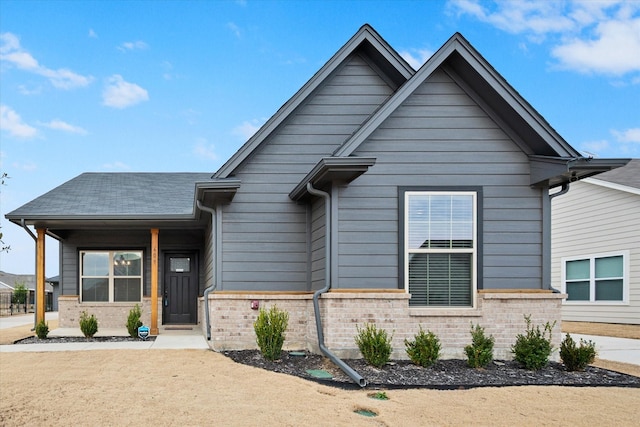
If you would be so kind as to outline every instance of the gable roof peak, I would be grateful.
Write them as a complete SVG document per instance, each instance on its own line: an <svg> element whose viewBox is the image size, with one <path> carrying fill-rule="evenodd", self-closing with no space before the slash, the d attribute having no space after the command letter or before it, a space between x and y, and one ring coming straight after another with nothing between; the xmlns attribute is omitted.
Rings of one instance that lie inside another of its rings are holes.
<svg viewBox="0 0 640 427"><path fill-rule="evenodd" d="M369 24L365 23L311 78L308 82L292 96L225 164L214 174L212 178L227 178L235 173L237 169L299 106L303 104L314 91L352 54L360 49L374 60L382 71L399 87L414 75L415 71L404 58L389 45Z"/></svg>

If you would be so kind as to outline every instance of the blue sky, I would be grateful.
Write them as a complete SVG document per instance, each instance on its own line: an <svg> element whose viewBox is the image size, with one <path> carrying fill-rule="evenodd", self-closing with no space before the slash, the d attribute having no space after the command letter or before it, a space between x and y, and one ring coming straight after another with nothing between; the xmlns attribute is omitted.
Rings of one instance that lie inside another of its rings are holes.
<svg viewBox="0 0 640 427"><path fill-rule="evenodd" d="M461 32L506 79L575 148L596 157L640 157L640 1L478 1L474 0L428 1L176 1L70 1L0 0L0 170L10 176L1 189L0 211L3 240L12 250L0 255L0 270L13 273L34 273L34 242L24 230L5 220L3 215L85 171L139 172L156 171L214 172L365 23L371 24L387 42L417 68L455 32ZM58 274L58 246L55 240L47 239L47 276Z"/></svg>

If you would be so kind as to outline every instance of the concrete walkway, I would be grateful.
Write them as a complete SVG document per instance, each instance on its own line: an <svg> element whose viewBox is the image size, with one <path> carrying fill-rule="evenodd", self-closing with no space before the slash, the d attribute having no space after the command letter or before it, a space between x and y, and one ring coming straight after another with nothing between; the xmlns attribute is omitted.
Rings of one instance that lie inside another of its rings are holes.
<svg viewBox="0 0 640 427"><path fill-rule="evenodd" d="M635 339L619 338L599 336L588 335L572 334L571 336L578 344L581 338L587 341L593 341L596 345L596 349L598 353L597 357L600 359L619 362L627 363L636 365L640 365L640 339Z"/></svg>
<svg viewBox="0 0 640 427"><path fill-rule="evenodd" d="M32 325L32 328L35 324L35 313L29 313L27 314L18 314L10 316L6 316L0 317L0 329L4 329L21 326L28 325ZM45 312L45 321L56 320L58 319L58 312Z"/></svg>
<svg viewBox="0 0 640 427"><path fill-rule="evenodd" d="M135 350L156 349L164 350L169 349L206 349L210 348L202 332L198 326L194 326L190 329L177 328L173 330L161 328L160 333L153 341L95 342L81 342L59 343L0 345L0 352L37 352L60 351L131 349ZM0 329L34 324L34 314L0 317ZM49 337L82 337L83 335L79 328L58 328L50 331ZM117 329L100 329L95 337L116 336L129 336L125 327ZM58 318L58 312L47 312L44 320L53 320Z"/></svg>

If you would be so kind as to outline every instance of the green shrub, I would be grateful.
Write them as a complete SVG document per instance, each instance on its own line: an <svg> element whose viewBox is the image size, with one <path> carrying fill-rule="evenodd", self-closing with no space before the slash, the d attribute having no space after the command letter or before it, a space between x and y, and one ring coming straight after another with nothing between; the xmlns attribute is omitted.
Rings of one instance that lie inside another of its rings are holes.
<svg viewBox="0 0 640 427"><path fill-rule="evenodd" d="M523 365L526 369L533 370L537 370L546 366L553 349L551 342L551 338L552 330L555 325L555 320L552 325L547 322L542 330L539 324L534 329L531 325L531 321L530 316L524 315L527 325L526 335L518 334L516 338L516 343L512 346L511 350L514 355L514 359Z"/></svg>
<svg viewBox="0 0 640 427"><path fill-rule="evenodd" d="M467 362L470 367L477 368L486 367L493 359L493 355L494 337L492 336L487 337L484 333L484 328L479 325L475 325L475 328L472 323L471 328L472 343L464 348L467 358Z"/></svg>
<svg viewBox="0 0 640 427"><path fill-rule="evenodd" d="M136 304L133 309L130 310L127 321L126 325L129 335L134 338L138 337L138 328L143 325L142 321L140 319L142 315L140 305Z"/></svg>
<svg viewBox="0 0 640 427"><path fill-rule="evenodd" d="M560 356L567 370L572 371L583 371L587 365L593 362L597 354L595 347L595 343L589 340L580 339L580 346L576 347L576 342L571 337L567 332L565 339L562 341L560 349Z"/></svg>
<svg viewBox="0 0 640 427"><path fill-rule="evenodd" d="M441 347L439 339L433 332L429 331L425 332L420 325L419 332L412 341L405 339L404 342L407 354L413 363L423 367L428 367L434 364L439 359Z"/></svg>
<svg viewBox="0 0 640 427"><path fill-rule="evenodd" d="M43 320L42 320L36 324L35 330L36 334L39 339L46 339L48 335L49 331L48 324Z"/></svg>
<svg viewBox="0 0 640 427"><path fill-rule="evenodd" d="M93 314L89 315L86 311L83 311L80 316L79 322L80 326L82 332L86 338L91 338L97 333L98 329L98 323L97 319Z"/></svg>
<svg viewBox="0 0 640 427"><path fill-rule="evenodd" d="M254 324L254 329L257 337L256 341L263 356L267 359L272 361L280 358L283 345L285 338L285 334L288 324L289 316L288 312L279 309L274 305L267 311L261 308L258 316Z"/></svg>
<svg viewBox="0 0 640 427"><path fill-rule="evenodd" d="M21 282L16 284L14 289L12 298L14 303L17 304L26 304L27 299L28 295L28 290L24 283L25 282Z"/></svg>
<svg viewBox="0 0 640 427"><path fill-rule="evenodd" d="M391 343L392 337L389 337L385 329L377 329L374 323L367 323L362 330L356 324L357 333L355 341L363 357L367 363L375 367L379 368L385 365L390 359L392 348Z"/></svg>

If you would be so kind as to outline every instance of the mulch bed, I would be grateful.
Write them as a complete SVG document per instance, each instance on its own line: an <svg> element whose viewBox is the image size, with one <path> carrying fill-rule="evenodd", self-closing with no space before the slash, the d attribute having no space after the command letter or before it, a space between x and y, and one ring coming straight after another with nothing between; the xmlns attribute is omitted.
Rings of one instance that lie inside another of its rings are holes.
<svg viewBox="0 0 640 427"><path fill-rule="evenodd" d="M14 342L14 344L37 344L60 343L89 342L128 342L143 341L139 338L135 338L128 336L100 336L91 338L81 337L49 337L45 339L40 339L35 336L19 340ZM149 336L145 341L155 341L156 336Z"/></svg>
<svg viewBox="0 0 640 427"><path fill-rule="evenodd" d="M551 362L544 368L537 371L522 369L517 361L494 361L483 369L469 368L465 360L454 359L438 361L430 368L423 368L405 360L392 361L379 370L367 364L363 359L352 359L343 361L366 379L368 388L420 388L443 389L465 389L481 387L522 386L528 385L551 386L582 386L629 387L640 388L640 377L625 374L591 366L580 372L568 372L561 363ZM360 388L341 369L327 358L319 355L303 352L304 356L295 356L288 352L282 352L281 359L273 362L266 360L258 350L223 351L222 354L239 363L319 382L329 385L345 388ZM306 372L309 370L324 370L332 375L332 379L319 379Z"/></svg>
<svg viewBox="0 0 640 427"><path fill-rule="evenodd" d="M370 366L362 359L345 359L344 362L362 376L367 382L367 387L392 389L398 388L465 389L481 387L521 386L530 385L549 386L610 387L627 387L640 388L640 377L630 375L592 366L588 366L584 371L574 372L567 371L562 363L551 362L544 368L537 371L531 371L523 368L515 361L494 361L483 369L470 368L464 360L457 359L439 360L432 367L422 368L407 360L394 360L380 369ZM225 351L221 353L236 362L254 367L295 376L333 386L344 388L361 388L336 365L324 356L302 351L296 352L282 352L280 359L272 362L264 358L258 350L244 350L240 351ZM52 337L42 340L36 337L30 337L16 342L15 344L93 342L141 341L139 338L122 337ZM310 370L323 370L332 375L330 379L320 379L310 374ZM154 340L156 336L150 336L147 340Z"/></svg>

